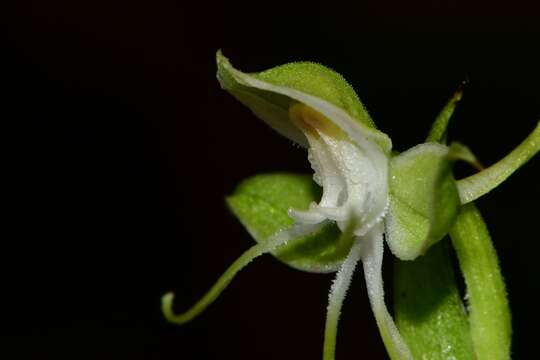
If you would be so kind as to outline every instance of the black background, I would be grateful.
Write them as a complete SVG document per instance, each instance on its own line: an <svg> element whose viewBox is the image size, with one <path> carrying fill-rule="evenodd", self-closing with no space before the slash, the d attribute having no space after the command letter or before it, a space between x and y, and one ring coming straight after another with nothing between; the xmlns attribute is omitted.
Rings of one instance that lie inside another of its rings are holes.
<svg viewBox="0 0 540 360"><path fill-rule="evenodd" d="M350 80L380 128L391 136L398 151L421 142L438 110L464 79L470 80L451 127L450 138L467 143L486 165L505 155L531 131L540 116L540 59L538 7L529 3L494 1L471 2L467 5L444 1L418 3L377 1L306 3L253 2L242 4L162 0L149 2L52 0L14 3L2 11L1 90L0 115L3 150L3 232L1 253L0 358L12 359L320 359L327 294L332 276L300 273L267 256L259 259L237 277L222 297L197 320L181 328L167 325L160 315L159 300L164 291L176 290L179 310L190 306L237 256L253 242L227 210L223 198L243 179L259 172L282 171L311 172L304 152L270 130L222 90L215 79L214 52L220 47L240 70L256 71L294 60L314 60L330 66ZM514 359L535 358L538 315L538 212L540 165L538 157L479 203L499 251L514 313ZM385 359L385 353L370 312L360 271L344 305L336 358Z"/></svg>

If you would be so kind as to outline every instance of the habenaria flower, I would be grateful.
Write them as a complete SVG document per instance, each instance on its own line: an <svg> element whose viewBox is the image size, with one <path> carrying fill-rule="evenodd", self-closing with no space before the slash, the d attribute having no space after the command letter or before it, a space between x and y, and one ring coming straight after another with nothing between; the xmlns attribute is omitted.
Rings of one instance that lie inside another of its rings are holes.
<svg viewBox="0 0 540 360"><path fill-rule="evenodd" d="M383 242L385 238L393 254L401 259L412 261L445 235L455 218L460 204L460 194L468 192L457 187L450 168L452 157L466 157L451 148L435 143L421 144L397 156L393 155L390 137L377 129L352 87L337 73L319 64L307 62L291 63L258 73L248 74L236 70L222 54L217 52L218 79L223 89L229 92L275 130L306 149L314 172L313 181L304 175L288 174L259 175L243 182L227 200L231 209L258 243L237 259L204 297L184 314L176 315L172 312L173 293L163 297L163 310L169 321L180 324L191 320L213 302L238 271L259 255L270 253L294 268L310 272L338 272L330 290L325 332L324 359L333 359L340 310L357 263L362 262L369 300L385 345L392 359L412 359L410 351L395 325L385 305L382 274ZM488 192L476 182L470 189Z"/></svg>

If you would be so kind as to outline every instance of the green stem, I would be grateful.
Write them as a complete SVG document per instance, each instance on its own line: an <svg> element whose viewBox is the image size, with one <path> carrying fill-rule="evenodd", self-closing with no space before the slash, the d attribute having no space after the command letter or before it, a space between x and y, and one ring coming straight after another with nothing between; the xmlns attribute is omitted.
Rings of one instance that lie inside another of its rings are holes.
<svg viewBox="0 0 540 360"><path fill-rule="evenodd" d="M465 280L467 291L471 334L477 360L508 360L510 356L511 334L511 318L509 306L506 295L505 284L499 268L497 256L487 229L479 211L473 203L464 205L450 233L454 247L456 251L460 267Z"/></svg>
<svg viewBox="0 0 540 360"><path fill-rule="evenodd" d="M520 144L511 152L501 160L484 170L471 176L458 181L458 187L461 200L463 204L473 201L495 188L505 180L516 170L536 154L540 149L540 120L534 129L524 141Z"/></svg>

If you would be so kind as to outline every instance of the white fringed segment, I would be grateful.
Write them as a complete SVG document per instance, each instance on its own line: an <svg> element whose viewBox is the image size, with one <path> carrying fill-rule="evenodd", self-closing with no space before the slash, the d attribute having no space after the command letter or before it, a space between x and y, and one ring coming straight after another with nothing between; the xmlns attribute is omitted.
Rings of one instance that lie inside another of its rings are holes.
<svg viewBox="0 0 540 360"><path fill-rule="evenodd" d="M330 290L325 329L325 334L323 352L323 360L334 360L337 334L339 318L341 313L342 306L351 282L354 271L360 258L361 241L357 237L346 259L343 263L334 280Z"/></svg>
<svg viewBox="0 0 540 360"><path fill-rule="evenodd" d="M386 348L392 360L413 360L412 356L408 347L401 336L392 318L387 309L384 298L384 285L382 275L382 264L384 247L383 240L383 225L378 223L369 233L362 237L356 237L349 253L338 272L330 290L325 329L325 335L323 351L323 360L334 360L338 325L341 309L352 279L357 263L362 259L364 274L370 302L374 315Z"/></svg>

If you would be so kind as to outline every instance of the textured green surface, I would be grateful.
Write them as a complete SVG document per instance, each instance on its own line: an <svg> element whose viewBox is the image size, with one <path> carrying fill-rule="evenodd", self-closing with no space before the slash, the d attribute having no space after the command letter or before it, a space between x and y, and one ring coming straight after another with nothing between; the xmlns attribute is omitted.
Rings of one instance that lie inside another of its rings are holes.
<svg viewBox="0 0 540 360"><path fill-rule="evenodd" d="M449 249L447 241L442 241L432 247L426 254L413 261L404 261L396 260L395 264L394 287L394 307L396 323L402 335L406 340L415 359L445 360L450 359L468 360L473 359L473 351L466 311L461 301L449 255Z"/></svg>
<svg viewBox="0 0 540 360"><path fill-rule="evenodd" d="M292 225L293 221L287 214L289 208L305 210L312 201L318 201L320 197L320 189L308 175L290 174L274 174L258 175L242 182L227 200L229 207L258 243L264 243L271 235ZM326 272L335 271L348 252L348 246L342 247L343 243L340 239L340 232L335 224L325 224L318 233L291 241L274 253L278 259L298 269L311 272Z"/></svg>
<svg viewBox="0 0 540 360"><path fill-rule="evenodd" d="M320 64L311 62L295 62L276 67L253 75L260 79L276 85L289 87L323 99L346 111L354 118L358 120L367 126L374 127L374 123L365 109L358 96L354 90L342 76L336 72Z"/></svg>
<svg viewBox="0 0 540 360"><path fill-rule="evenodd" d="M392 251L398 258L405 260L412 260L424 253L433 244L440 240L448 231L455 218L460 204L456 186L451 170L452 163L448 156L448 148L442 145L431 143L418 145L392 159L390 167L390 210L387 220L387 240Z"/></svg>
<svg viewBox="0 0 540 360"><path fill-rule="evenodd" d="M499 268L497 255L486 226L479 212L473 202L463 207L450 233L453 245L456 251L462 273L466 283L471 334L477 360L510 360L511 332L511 317L503 278Z"/></svg>
<svg viewBox="0 0 540 360"><path fill-rule="evenodd" d="M374 123L354 90L342 75L320 64L312 62L294 62L279 66L257 73L247 74L261 80L272 84L297 90L313 96L321 98L344 110L352 117L369 127L374 127ZM218 73L220 77L224 77L230 88L238 87L242 91L242 84L224 68L221 64L228 62L221 52L217 52ZM282 107L287 106L287 101L282 97L266 92L251 89L249 90L269 98L270 102L278 104Z"/></svg>
<svg viewBox="0 0 540 360"><path fill-rule="evenodd" d="M287 214L289 208L305 210L312 201L318 201L321 195L321 189L312 180L311 175L282 173L256 175L244 180L237 186L232 195L227 198L227 202L233 211L241 220L258 242L262 242L277 231L291 226L294 222Z"/></svg>

